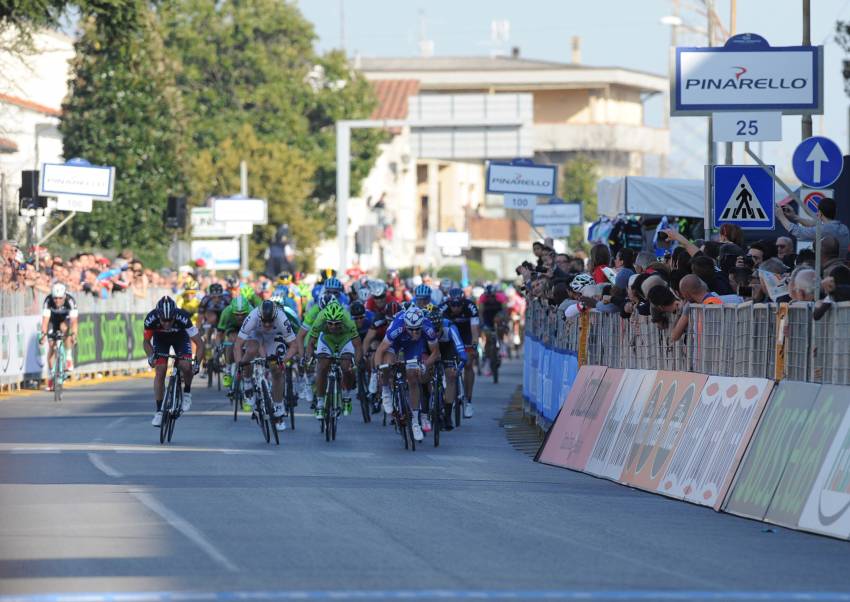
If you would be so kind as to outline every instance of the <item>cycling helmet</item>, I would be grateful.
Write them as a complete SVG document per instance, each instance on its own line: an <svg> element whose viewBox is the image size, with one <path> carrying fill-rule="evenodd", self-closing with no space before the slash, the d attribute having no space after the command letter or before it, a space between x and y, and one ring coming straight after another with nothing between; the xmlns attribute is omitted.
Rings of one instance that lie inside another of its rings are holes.
<svg viewBox="0 0 850 602"><path fill-rule="evenodd" d="M250 312L250 306L246 299L242 295L238 295L240 296L235 297L231 303L231 307L234 314L239 315L244 315Z"/></svg>
<svg viewBox="0 0 850 602"><path fill-rule="evenodd" d="M267 323L272 322L276 319L278 310L277 304L270 300L264 300L260 307L259 315L261 321Z"/></svg>
<svg viewBox="0 0 850 602"><path fill-rule="evenodd" d="M260 292L267 292L271 290L272 284L270 281L264 281L260 283Z"/></svg>
<svg viewBox="0 0 850 602"><path fill-rule="evenodd" d="M357 297L361 302L365 303L369 299L370 295L370 291L367 287L361 286L357 292Z"/></svg>
<svg viewBox="0 0 850 602"><path fill-rule="evenodd" d="M580 293L584 287L589 285L593 285L595 282L592 276L588 274L584 273L580 273L575 276L569 285L571 290L576 293Z"/></svg>
<svg viewBox="0 0 850 602"><path fill-rule="evenodd" d="M222 285L218 283L212 283L208 288L208 293L211 295L222 295L224 291Z"/></svg>
<svg viewBox="0 0 850 602"><path fill-rule="evenodd" d="M414 292L414 296L417 300L426 299L430 299L432 294L432 290L429 286L424 284L420 284L415 288Z"/></svg>
<svg viewBox="0 0 850 602"><path fill-rule="evenodd" d="M345 310L341 304L336 299L332 299L324 309L325 318L326 322L341 322L345 316Z"/></svg>
<svg viewBox="0 0 850 602"><path fill-rule="evenodd" d="M287 271L282 271L284 272L279 273L277 277L277 283L281 285L287 285L291 284L292 280L292 274Z"/></svg>
<svg viewBox="0 0 850 602"><path fill-rule="evenodd" d="M387 287L385 283L381 281L375 281L371 283L370 288L371 296L377 298L382 298L386 296L387 291Z"/></svg>
<svg viewBox="0 0 850 602"><path fill-rule="evenodd" d="M366 310L364 304L360 301L353 301L350 306L350 311L352 318L358 318L365 317Z"/></svg>
<svg viewBox="0 0 850 602"><path fill-rule="evenodd" d="M430 305L426 308L427 312L427 317L438 330L442 325L442 314L440 310L436 305Z"/></svg>
<svg viewBox="0 0 850 602"><path fill-rule="evenodd" d="M197 291L201 288L200 287L197 281L190 279L185 282L184 286L184 290L187 291Z"/></svg>
<svg viewBox="0 0 850 602"><path fill-rule="evenodd" d="M66 296L67 290L66 286L62 282L58 282L52 285L51 294L54 298L60 298Z"/></svg>
<svg viewBox="0 0 850 602"><path fill-rule="evenodd" d="M439 287L441 291L442 290L444 294L448 293L453 287L453 281L447 278L441 280Z"/></svg>
<svg viewBox="0 0 850 602"><path fill-rule="evenodd" d="M324 309L332 301L337 300L337 296L332 292L327 292L320 296L318 302L320 309Z"/></svg>
<svg viewBox="0 0 850 602"><path fill-rule="evenodd" d="M247 299L255 296L256 292L252 286L246 284L241 287L240 290L241 295Z"/></svg>
<svg viewBox="0 0 850 602"><path fill-rule="evenodd" d="M335 291L340 292L343 290L343 286L340 280L335 277L331 277L326 280L324 284L325 291Z"/></svg>
<svg viewBox="0 0 850 602"><path fill-rule="evenodd" d="M228 276L226 279L226 283L229 289L230 288L234 288L238 287L239 282L237 278L234 276Z"/></svg>
<svg viewBox="0 0 850 602"><path fill-rule="evenodd" d="M326 280L336 276L336 270L330 268L326 268L320 272L319 277L319 282L323 284Z"/></svg>
<svg viewBox="0 0 850 602"><path fill-rule="evenodd" d="M158 302L156 308L156 314L159 319L167 321L175 318L177 311L177 307L175 301L169 296L163 296Z"/></svg>
<svg viewBox="0 0 850 602"><path fill-rule="evenodd" d="M458 287L454 287L449 290L448 295L449 299L455 301L462 301L464 297L464 293L462 289Z"/></svg>
<svg viewBox="0 0 850 602"><path fill-rule="evenodd" d="M486 295L490 295L494 294L495 290L495 289L494 285L488 283L485 287L484 291Z"/></svg>
<svg viewBox="0 0 850 602"><path fill-rule="evenodd" d="M399 303L395 301L390 301L385 308L385 315L391 318L395 317L401 310L401 307Z"/></svg>
<svg viewBox="0 0 850 602"><path fill-rule="evenodd" d="M404 314L404 324L407 329L417 329L421 328L425 320L425 314L421 309L415 306L412 306L406 310Z"/></svg>

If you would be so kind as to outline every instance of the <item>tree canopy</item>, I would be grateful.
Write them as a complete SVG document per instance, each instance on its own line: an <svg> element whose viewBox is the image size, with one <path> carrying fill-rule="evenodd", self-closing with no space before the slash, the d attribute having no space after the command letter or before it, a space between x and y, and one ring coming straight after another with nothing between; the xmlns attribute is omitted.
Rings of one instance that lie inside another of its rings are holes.
<svg viewBox="0 0 850 602"><path fill-rule="evenodd" d="M590 158L585 155L577 155L566 162L562 167L561 195L564 200L568 201L579 200L583 205L583 215L585 221L595 221L598 216L596 187L598 178L598 171L596 163ZM583 226L572 226L568 240L571 250L587 250L588 247Z"/></svg>
<svg viewBox="0 0 850 602"><path fill-rule="evenodd" d="M82 22L82 33L75 45L76 55L72 65L73 74L60 125L66 158L81 157L95 164L116 166L116 178L113 202L95 202L92 214L77 214L66 231L78 244L109 248L132 247L140 256L161 261L168 241L163 228L164 212L167 196L184 191L181 154L181 131L177 108L179 103L173 83L173 69L166 60L152 13L148 13L137 28L125 34L121 44L112 43L93 17Z"/></svg>

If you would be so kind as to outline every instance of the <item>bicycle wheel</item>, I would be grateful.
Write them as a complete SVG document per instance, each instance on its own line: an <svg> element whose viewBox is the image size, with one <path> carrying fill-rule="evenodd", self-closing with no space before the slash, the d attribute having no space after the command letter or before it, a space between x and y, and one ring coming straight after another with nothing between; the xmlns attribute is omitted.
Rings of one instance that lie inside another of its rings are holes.
<svg viewBox="0 0 850 602"><path fill-rule="evenodd" d="M279 445L280 441L279 433L276 427L277 420L274 416L274 405L271 398L270 393L268 390L268 385L264 384L264 388L266 391L265 399L266 411L266 418L268 422L268 431L273 434L276 445Z"/></svg>
<svg viewBox="0 0 850 602"><path fill-rule="evenodd" d="M296 398L294 388L294 381L292 371L293 369L291 365L287 367L285 383L286 391L286 406L291 428L294 432L295 428L295 416Z"/></svg>
<svg viewBox="0 0 850 602"><path fill-rule="evenodd" d="M255 406L257 414L257 420L266 443L270 442L271 435L269 427L270 422L270 418L268 415L268 407L267 400L268 392L266 383L262 382L260 391L259 392L259 399L255 400Z"/></svg>
<svg viewBox="0 0 850 602"><path fill-rule="evenodd" d="M395 427L402 437L405 449L409 449L410 443L408 439L407 422L407 417L401 393L398 391L394 391L394 393Z"/></svg>
<svg viewBox="0 0 850 602"><path fill-rule="evenodd" d="M463 391L463 373L459 369L457 379L456 393L453 405L454 413L454 424L455 428L460 427L463 413L463 402L464 398Z"/></svg>
<svg viewBox="0 0 850 602"><path fill-rule="evenodd" d="M175 383L175 388L173 394L171 408L169 412L169 422L167 436L167 442L171 442L175 427L177 418L179 417L182 406L182 384L178 376Z"/></svg>
<svg viewBox="0 0 850 602"><path fill-rule="evenodd" d="M328 386L327 384L325 403L323 413L323 429L325 436L326 442L330 442L331 438L331 422L334 411L333 404L335 388L335 380L333 376L329 375Z"/></svg>
<svg viewBox="0 0 850 602"><path fill-rule="evenodd" d="M431 415L432 433L434 443L434 447L438 447L440 442L440 433L442 425L442 420L443 398L441 384L436 384L430 411Z"/></svg>
<svg viewBox="0 0 850 602"><path fill-rule="evenodd" d="M63 342L59 339L56 346L56 356L54 359L53 376L52 374L53 383L54 401L61 401L63 382L65 355Z"/></svg>
<svg viewBox="0 0 850 602"><path fill-rule="evenodd" d="M233 405L233 422L237 421L238 413L243 402L242 387L242 382L237 372L237 374L232 385L232 391L231 398Z"/></svg>
<svg viewBox="0 0 850 602"><path fill-rule="evenodd" d="M169 378L163 403L161 407L162 417L160 425L160 444L164 444L167 438L168 432L168 424L170 412L169 411L174 390L174 378L173 376Z"/></svg>

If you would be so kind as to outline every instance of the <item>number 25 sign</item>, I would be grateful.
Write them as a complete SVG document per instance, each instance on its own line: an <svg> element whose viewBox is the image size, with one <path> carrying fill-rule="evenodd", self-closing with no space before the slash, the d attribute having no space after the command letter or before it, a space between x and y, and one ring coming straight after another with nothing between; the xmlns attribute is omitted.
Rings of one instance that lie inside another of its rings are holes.
<svg viewBox="0 0 850 602"><path fill-rule="evenodd" d="M778 141L782 140L781 131L781 114L777 112L743 112L731 111L729 112L715 112L712 117L713 123L713 142L770 141Z"/></svg>

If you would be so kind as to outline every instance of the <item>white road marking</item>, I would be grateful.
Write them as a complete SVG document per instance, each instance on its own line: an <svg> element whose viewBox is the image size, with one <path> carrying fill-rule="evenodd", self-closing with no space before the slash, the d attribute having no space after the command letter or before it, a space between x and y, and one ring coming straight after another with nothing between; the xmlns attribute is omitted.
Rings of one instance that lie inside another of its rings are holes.
<svg viewBox="0 0 850 602"><path fill-rule="evenodd" d="M106 464L97 454L90 452L87 455L89 460L93 466L111 478L121 478L125 475L119 471Z"/></svg>
<svg viewBox="0 0 850 602"><path fill-rule="evenodd" d="M142 492L132 492L131 495L145 506L164 520L172 527L183 535L197 546L215 562L227 571L235 573L239 571L238 567L234 564L207 539L200 531L187 521L167 508L148 493Z"/></svg>
<svg viewBox="0 0 850 602"><path fill-rule="evenodd" d="M63 451L55 447L16 447L10 449L9 453L18 455L23 454L59 454Z"/></svg>
<svg viewBox="0 0 850 602"><path fill-rule="evenodd" d="M19 444L0 443L0 453L22 454L45 453L80 452L146 453L167 453L172 452L195 453L232 453L266 455L274 453L274 451L232 448L218 448L200 447L148 445L118 444L91 442L89 443L74 443L43 445L45 444Z"/></svg>
<svg viewBox="0 0 850 602"><path fill-rule="evenodd" d="M330 457L360 459L368 459L377 456L374 452L343 451L322 451L321 454Z"/></svg>
<svg viewBox="0 0 850 602"><path fill-rule="evenodd" d="M434 454L424 454L425 457L431 460L439 461L458 462L463 462L486 463L485 459L475 456L452 455Z"/></svg>

